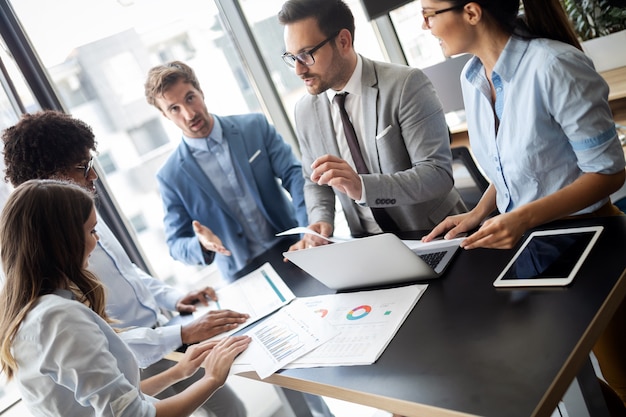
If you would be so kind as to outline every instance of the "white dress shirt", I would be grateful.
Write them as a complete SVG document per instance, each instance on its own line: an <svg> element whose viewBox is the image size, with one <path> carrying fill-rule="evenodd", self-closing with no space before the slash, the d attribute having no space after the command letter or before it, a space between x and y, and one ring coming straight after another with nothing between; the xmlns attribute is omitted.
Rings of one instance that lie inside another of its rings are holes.
<svg viewBox="0 0 626 417"><path fill-rule="evenodd" d="M111 327L101 317L81 303L72 299L70 291L57 291L56 293L42 296L27 314L18 331L12 347L12 352L18 364L16 379L23 401L34 416L69 416L76 417L87 416L120 417L155 416L154 399L141 393L139 369L132 353Z"/></svg>
<svg viewBox="0 0 626 417"><path fill-rule="evenodd" d="M184 293L147 274L133 264L120 244L105 223L99 217L96 229L100 239L89 259L89 268L104 284L107 291L107 314L120 322L112 324L117 328L124 329L131 328L120 333L120 337L127 343L134 354L140 367L144 368L160 360L166 355L182 345L180 325L170 326L163 326L168 320L160 313L160 308L174 312L177 301L184 297Z"/></svg>

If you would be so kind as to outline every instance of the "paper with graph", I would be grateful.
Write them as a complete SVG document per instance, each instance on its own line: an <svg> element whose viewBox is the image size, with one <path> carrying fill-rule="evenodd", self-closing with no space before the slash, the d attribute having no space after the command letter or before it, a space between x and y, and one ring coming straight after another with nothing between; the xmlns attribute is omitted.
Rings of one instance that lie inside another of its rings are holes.
<svg viewBox="0 0 626 417"><path fill-rule="evenodd" d="M310 310L301 301L297 299L245 333L251 337L252 341L247 350L243 352L237 360L238 363L249 363L262 379L269 376L294 360L319 346L338 334L336 329Z"/></svg>
<svg viewBox="0 0 626 417"><path fill-rule="evenodd" d="M231 370L234 374L255 369L260 378L265 378L280 369L334 366L364 365L374 363L381 355L428 286L415 284L396 288L298 298L245 333L254 339L249 347L236 360Z"/></svg>
<svg viewBox="0 0 626 417"><path fill-rule="evenodd" d="M307 354L289 363L285 368L299 368L306 367L360 365L374 363L383 352L426 289L428 285L410 285L396 288L299 298L308 308L339 331L339 335Z"/></svg>

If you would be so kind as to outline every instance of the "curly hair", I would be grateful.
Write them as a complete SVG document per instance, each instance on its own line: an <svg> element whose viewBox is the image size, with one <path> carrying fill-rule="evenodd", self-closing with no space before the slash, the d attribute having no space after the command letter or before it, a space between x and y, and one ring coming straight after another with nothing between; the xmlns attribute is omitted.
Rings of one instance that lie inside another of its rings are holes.
<svg viewBox="0 0 626 417"><path fill-rule="evenodd" d="M6 129L1 136L4 144L5 181L10 181L13 186L17 186L30 179L47 179L68 170L77 164L84 162L85 154L89 151L96 152L97 142L90 126L68 114L52 110L46 110L35 113L23 115L17 124Z"/></svg>

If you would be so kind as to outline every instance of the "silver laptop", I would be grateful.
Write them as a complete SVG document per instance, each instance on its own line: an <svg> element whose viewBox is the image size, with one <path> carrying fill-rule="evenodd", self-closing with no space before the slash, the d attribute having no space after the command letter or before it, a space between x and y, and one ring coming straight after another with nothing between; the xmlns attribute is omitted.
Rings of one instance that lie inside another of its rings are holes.
<svg viewBox="0 0 626 417"><path fill-rule="evenodd" d="M409 248L410 242L405 243L393 234L386 233L377 235L295 251L283 253L285 257L331 289L340 290L376 286L437 278L443 273L458 249L461 239L439 240L426 244L416 241L412 241L415 247Z"/></svg>

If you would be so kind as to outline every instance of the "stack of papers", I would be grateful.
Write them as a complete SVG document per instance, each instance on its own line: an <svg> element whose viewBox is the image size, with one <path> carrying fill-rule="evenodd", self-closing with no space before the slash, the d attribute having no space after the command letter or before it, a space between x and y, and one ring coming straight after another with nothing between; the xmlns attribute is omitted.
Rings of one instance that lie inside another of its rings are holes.
<svg viewBox="0 0 626 417"><path fill-rule="evenodd" d="M219 307L251 314L251 318L244 326L276 312L245 333L253 339L250 345L235 361L230 373L238 373L254 370L262 380L280 369L328 366L345 366L371 364L379 358L421 296L425 291L428 285L412 285L396 288L298 298L294 296L269 263L226 287L217 291ZM243 300L234 300L241 296Z"/></svg>
<svg viewBox="0 0 626 417"><path fill-rule="evenodd" d="M289 363L285 368L300 368L305 367L361 365L374 363L381 355L419 299L426 289L428 285L411 285L396 288L309 297L298 299L338 331L338 335L309 353Z"/></svg>

